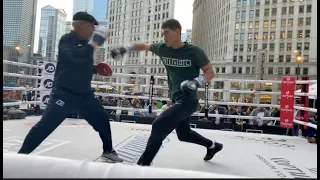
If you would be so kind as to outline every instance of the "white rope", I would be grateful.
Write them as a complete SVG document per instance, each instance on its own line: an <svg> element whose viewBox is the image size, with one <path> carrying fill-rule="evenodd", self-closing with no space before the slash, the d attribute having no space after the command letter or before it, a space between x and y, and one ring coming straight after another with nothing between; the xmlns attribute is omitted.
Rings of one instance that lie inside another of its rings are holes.
<svg viewBox="0 0 320 180"><path fill-rule="evenodd" d="M35 68L43 68L43 66L41 66L29 64L17 62L7 60L3 60L3 64L7 64L21 66Z"/></svg>
<svg viewBox="0 0 320 180"><path fill-rule="evenodd" d="M280 105L266 104L258 104L248 103L230 102L211 101L207 101L212 104L222 105L226 105L243 106L248 106L265 107L269 107L280 108ZM123 95L115 94L103 93L95 92L95 95L105 96L112 97L132 98L135 99L149 99L149 98L145 96L141 96ZM317 112L317 109L313 108L309 108L297 106L294 106L295 109L297 109L306 111ZM167 101L172 101L168 98L153 97L152 99L156 100ZM200 105L206 102L203 100L199 100Z"/></svg>
<svg viewBox="0 0 320 180"><path fill-rule="evenodd" d="M42 79L42 76L37 76L27 75L21 74L11 73L3 72L3 76L7 76L16 77L23 78L38 79Z"/></svg>
<svg viewBox="0 0 320 180"><path fill-rule="evenodd" d="M264 117L248 116L232 115L214 114L208 114L208 117L212 117L227 118L232 118L249 119L254 119L252 120L261 119L262 121L271 120L280 121L280 118L276 117ZM104 106L105 109L115 110L119 110L136 111L147 112L150 110L146 109L140 109L132 108L120 107ZM307 123L303 121L295 120L293 120L295 123L308 126L317 129L317 125L315 125L311 123ZM200 116L204 117L206 115L203 113L194 113L190 116ZM152 110L152 112L163 112L163 110Z"/></svg>
<svg viewBox="0 0 320 180"><path fill-rule="evenodd" d="M43 102L39 101L26 101L25 103L19 102L13 102L3 103L3 106L14 106L24 104L40 104Z"/></svg>
<svg viewBox="0 0 320 180"><path fill-rule="evenodd" d="M24 91L41 91L45 89L43 88L39 88L25 87L13 87L3 86L3 90L14 90L21 91L19 90Z"/></svg>
<svg viewBox="0 0 320 180"><path fill-rule="evenodd" d="M266 80L257 80L239 79L215 79L215 78L211 81L215 81L234 82L242 82L261 83L282 83L282 81ZM117 73L113 73L113 75L112 77L116 76L121 77L139 77L150 78L150 75L134 74ZM43 66L32 65L24 63L14 62L6 60L3 60L4 65L5 64L9 64L9 63L21 66L29 67L42 68ZM317 83L317 80L298 80L297 79L296 84L308 84ZM167 79L167 76L154 76L154 78L163 79Z"/></svg>

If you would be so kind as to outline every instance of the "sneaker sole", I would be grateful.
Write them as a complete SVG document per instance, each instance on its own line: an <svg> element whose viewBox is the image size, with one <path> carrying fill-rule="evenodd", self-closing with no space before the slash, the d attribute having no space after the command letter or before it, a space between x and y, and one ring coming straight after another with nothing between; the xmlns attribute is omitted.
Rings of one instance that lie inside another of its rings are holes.
<svg viewBox="0 0 320 180"><path fill-rule="evenodd" d="M105 157L101 157L99 158L105 162L112 163L120 163L124 161L118 161Z"/></svg>
<svg viewBox="0 0 320 180"><path fill-rule="evenodd" d="M204 159L204 161L208 161L212 159L215 155L223 149L223 144L220 149L214 153L212 157L208 159Z"/></svg>

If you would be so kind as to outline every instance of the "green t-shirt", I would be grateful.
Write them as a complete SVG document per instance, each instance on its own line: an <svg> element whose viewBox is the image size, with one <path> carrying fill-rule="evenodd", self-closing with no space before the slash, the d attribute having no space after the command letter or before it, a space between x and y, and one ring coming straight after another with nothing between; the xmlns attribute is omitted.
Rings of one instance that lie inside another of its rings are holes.
<svg viewBox="0 0 320 180"><path fill-rule="evenodd" d="M197 46L186 43L183 47L176 49L169 47L164 43L155 43L150 45L149 50L154 53L160 57L166 69L168 78L168 85L171 95L171 99L176 102L180 98L186 94L181 91L180 84L185 80L192 80L197 77L198 77L200 72L200 68L210 63L209 59L203 50ZM198 94L196 90L195 92L188 94L189 98L198 99Z"/></svg>

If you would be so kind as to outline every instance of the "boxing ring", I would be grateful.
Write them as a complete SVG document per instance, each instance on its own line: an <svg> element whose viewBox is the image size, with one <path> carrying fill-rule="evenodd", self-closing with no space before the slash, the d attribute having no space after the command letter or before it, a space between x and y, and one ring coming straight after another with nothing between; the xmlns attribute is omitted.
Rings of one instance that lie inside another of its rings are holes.
<svg viewBox="0 0 320 180"><path fill-rule="evenodd" d="M223 143L224 149L208 162L202 161L207 149L199 146L187 143L180 143L174 131L164 140L162 148L154 160L151 168L135 166L137 161L145 147L150 134L151 126L135 123L111 122L111 126L114 146L120 157L124 159L124 163L113 165L101 162L100 156L102 144L98 135L88 124L84 119L66 119L31 155L24 157L14 155L19 149L24 138L33 125L40 120L41 116L29 116L22 120L3 121L3 130L4 174L10 177L45 177L121 177L125 178L134 177L174 177L229 178L239 178L243 177L256 178L317 178L317 144L310 144L303 138L298 137L251 133L235 132L192 128L196 131L208 138ZM265 107L280 107L277 105L208 101L212 103L226 105L233 105ZM95 94L99 95L128 98L145 99L150 98L143 96L134 96L99 93ZM209 114L210 117L220 117L254 119L250 116L220 115ZM7 73L3 72L3 76L10 76L41 79L41 77ZM317 112L317 109L295 106L294 109ZM296 123L317 128L317 126L300 120L293 120ZM104 107L108 109L121 110L137 110L132 108L116 107ZM4 90L27 90L22 87L4 87ZM146 75L114 74L114 76L141 76L146 77ZM317 94L303 93L295 93L295 95L306 96ZM5 61L3 62L22 66L26 64ZM42 169L48 173L44 175L42 171L35 172L31 169ZM313 83L317 81L297 81L297 83ZM3 103L4 107L21 103ZM41 104L41 101L33 101L26 104ZM168 100L164 98L151 97L156 100ZM36 88L31 89L40 92L43 88ZM93 82L93 84L107 84L104 82ZM198 116L204 116L204 113L194 113ZM265 117L261 120L271 120ZM272 117L273 121L280 119ZM144 108L140 111L149 111ZM278 92L266 92L270 94ZM158 110L153 112L162 113ZM220 91L216 89L211 91ZM36 68L43 68L38 66Z"/></svg>

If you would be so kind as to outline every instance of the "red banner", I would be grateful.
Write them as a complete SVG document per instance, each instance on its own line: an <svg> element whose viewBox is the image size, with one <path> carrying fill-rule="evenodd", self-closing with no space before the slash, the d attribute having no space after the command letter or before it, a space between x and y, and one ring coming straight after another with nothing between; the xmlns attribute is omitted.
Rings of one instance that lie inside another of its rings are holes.
<svg viewBox="0 0 320 180"><path fill-rule="evenodd" d="M286 76L282 77L281 91L280 108L280 127L284 128L288 128L292 129L293 128L294 112L294 95L295 91L296 79L294 76Z"/></svg>

